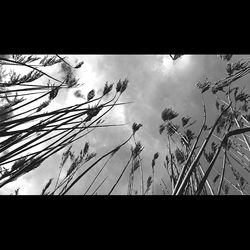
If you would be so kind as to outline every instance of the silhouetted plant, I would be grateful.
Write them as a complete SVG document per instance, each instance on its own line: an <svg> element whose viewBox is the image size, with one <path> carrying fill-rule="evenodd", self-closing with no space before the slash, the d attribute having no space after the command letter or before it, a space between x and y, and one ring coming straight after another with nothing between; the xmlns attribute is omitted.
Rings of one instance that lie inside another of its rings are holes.
<svg viewBox="0 0 250 250"><path fill-rule="evenodd" d="M61 169L57 179L55 189L57 189L60 185L62 193L67 191L75 175L81 166L96 156L95 153L87 153L88 143L78 157L75 157L71 150L72 143L82 138L99 127L120 126L125 124L104 125L102 119L108 112L116 106L126 104L124 103L118 103L120 96L126 89L128 85L128 80L120 81L117 84L117 92L106 101L103 100L103 96L111 93L113 84L109 85L105 83L103 94L95 98L95 91L91 90L87 96L87 100L81 103L51 111L46 111L61 90L80 86L79 79L75 79L75 71L83 65L83 61L74 66L67 62L67 58L56 55L34 56L36 55L12 55L8 57L0 57L0 61L1 71L0 96L2 103L0 113L1 117L0 122L0 132L1 136L0 153L0 166L2 171L0 173L0 188L24 174L38 167L48 158L65 147L70 146L64 155L60 167L62 168L69 156L73 162L68 170L63 188L59 180ZM41 68L46 67L51 67L57 64L60 65L64 76L62 80L56 78L42 71ZM14 68L17 67L24 67L31 70L23 75L17 73ZM7 65L14 67L9 73L3 75L3 67ZM48 80L47 84L38 84L37 79ZM42 194L51 186L52 178L47 187L43 190ZM75 96L80 97L84 97L80 92L76 92ZM41 146L42 150L34 149L37 146ZM13 166L5 168L8 164Z"/></svg>
<svg viewBox="0 0 250 250"><path fill-rule="evenodd" d="M175 157L172 156L171 149L169 151L164 164L172 184L172 194L176 195L197 194L215 194L217 180L220 178L217 194L223 189L225 195L230 193L230 186L242 194L246 194L247 181L245 177L236 175L235 168L241 168L250 173L249 167L250 155L249 157L250 148L248 138L245 133L250 132L249 118L247 113L249 109L248 103L250 95L246 91L244 87L240 92L239 87L232 87L232 83L241 78L250 72L250 62L248 58L234 63L230 63L233 55L218 55L222 60L228 62L226 67L228 76L220 81L211 81L207 78L202 82L198 82L196 85L201 92L204 110L204 120L198 135L186 127L193 127L194 123L189 124L190 117L186 116L181 118L182 127L173 124L171 120L178 116L178 112L174 111L170 108L166 108L162 113L162 118L164 123L160 125L159 133L163 135L165 130L170 149L170 140L177 144L178 139L183 148L181 149L176 144L175 148ZM210 127L206 126L206 109L203 94L209 94L208 90L211 90L212 95L216 95L215 105L218 112L218 116ZM234 171L236 185L226 177L226 170L228 166L232 166L231 160L237 161ZM219 164L219 157L223 150L223 163ZM216 168L222 164L222 173L220 175ZM210 141L211 151L207 152L206 147ZM208 162L208 167L202 160L202 154ZM210 176L212 172L217 173L212 180ZM179 59L178 54L177 56L172 59ZM238 136L242 135L243 139ZM223 94L225 98L221 98ZM176 167L180 166L180 170Z"/></svg>

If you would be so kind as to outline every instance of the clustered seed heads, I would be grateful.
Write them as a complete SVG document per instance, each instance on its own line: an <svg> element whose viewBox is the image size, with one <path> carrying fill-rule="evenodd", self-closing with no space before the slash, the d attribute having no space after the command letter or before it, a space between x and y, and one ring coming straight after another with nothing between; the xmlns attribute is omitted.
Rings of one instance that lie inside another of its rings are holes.
<svg viewBox="0 0 250 250"><path fill-rule="evenodd" d="M183 127L188 124L188 123L191 118L192 117L182 117L182 125Z"/></svg>
<svg viewBox="0 0 250 250"><path fill-rule="evenodd" d="M138 159L136 159L131 170L132 175L139 167L140 165L140 160Z"/></svg>
<svg viewBox="0 0 250 250"><path fill-rule="evenodd" d="M46 191L49 187L51 184L53 180L53 178L49 179L49 180L42 191L42 195L44 195Z"/></svg>
<svg viewBox="0 0 250 250"><path fill-rule="evenodd" d="M79 85L78 83L79 79L77 79L74 77L73 76L71 72L70 72L68 73L67 73L65 81L65 84L69 87L67 88L72 88L77 86Z"/></svg>
<svg viewBox="0 0 250 250"><path fill-rule="evenodd" d="M132 128L133 132L133 136L140 128L141 126L142 128L142 124L133 123Z"/></svg>
<svg viewBox="0 0 250 250"><path fill-rule="evenodd" d="M237 71L245 69L247 65L246 62L242 61L239 61L235 63L228 63L226 69L226 70L229 75L231 75L235 72L233 71Z"/></svg>
<svg viewBox="0 0 250 250"><path fill-rule="evenodd" d="M121 80L119 80L116 86L116 91L119 92L120 92L122 84Z"/></svg>
<svg viewBox="0 0 250 250"><path fill-rule="evenodd" d="M159 153L157 153L159 152L155 153L152 161L152 168L154 168L156 159L159 157Z"/></svg>
<svg viewBox="0 0 250 250"><path fill-rule="evenodd" d="M102 106L95 106L97 107L89 108L87 112L87 117L85 119L86 122L89 121L99 113L102 108Z"/></svg>
<svg viewBox="0 0 250 250"><path fill-rule="evenodd" d="M172 60L176 60L184 55L182 54L170 54L170 58L171 56Z"/></svg>
<svg viewBox="0 0 250 250"><path fill-rule="evenodd" d="M36 112L39 112L50 104L50 100L46 100L48 101L44 101L37 109Z"/></svg>
<svg viewBox="0 0 250 250"><path fill-rule="evenodd" d="M37 85L23 84L24 88L9 89L0 92L1 97L6 99L6 103L0 107L0 113L2 113L0 129L4 137L9 136L1 142L0 149L4 153L1 159L1 165L12 163L8 169L0 166L0 180L10 177L0 183L1 186L36 168L46 159L71 143L83 137L84 135L77 137L86 127L81 126L89 121L100 112L105 105L100 105L101 97L97 105L95 104L86 108L80 108L85 102L80 105L74 105L58 110L41 114L33 114L41 111L50 104L50 101L56 98L61 88L70 88L78 86L78 81L75 77L74 70L82 66L84 62L79 62L74 68L57 55L53 57L47 56L43 56L42 58L31 56L13 55L14 60L4 59L5 57L1 56L0 69L0 76L3 88L7 87L11 87L25 83L32 82L43 76L47 77L61 83L60 85L51 84L49 79L47 84ZM68 175L74 174L80 165L81 160L88 161L95 157L96 153L89 153L89 145L87 142L84 147L80 152L80 156L76 157L71 150L71 146L62 156L60 164L60 169L64 166L67 160L73 161L74 163L69 170ZM48 74L42 72L38 67L47 66L51 66L58 62L62 62L63 80L56 79ZM18 74L14 70L5 75L1 65L22 65L34 69L25 75ZM56 134L61 136L56 141L46 146L45 150L40 150L28 154L27 150L34 147L30 144L35 143L34 146L41 145L46 141L53 140L55 136L46 137L50 133ZM33 95L33 92L23 92L37 90L34 94L41 94L41 95L19 107L11 108L16 104L20 103L25 99L21 96L28 95ZM121 94L127 87L128 81L126 78L124 81L120 81L118 85L118 90ZM113 84L106 84L102 93L105 95L112 91ZM15 116L23 115L31 111L27 116L12 120L13 111L20 109L18 114L18 111ZM24 129L20 130L18 126L32 121L35 124ZM91 90L86 97L90 103L95 96L95 91ZM75 126L80 129L71 135L69 134L73 131L73 127L62 127L71 124L79 124ZM12 153L9 149L14 143L19 145ZM85 98L79 90L74 96ZM30 109L23 112L21 108L29 105ZM27 143L20 145L22 141L28 139L31 143ZM45 192L51 182L51 179L46 185L43 194ZM37 65L25 64L37 61ZM100 119L97 124L103 123L105 121ZM32 108L30 104L38 101ZM66 116L70 113L74 114L71 116ZM79 118L81 121L73 121ZM20 154L26 154L25 158ZM14 159L16 155L21 157ZM119 95L115 101L119 100ZM6 123L6 119L11 120ZM47 99L43 98L47 95ZM47 117L42 121L43 117ZM114 97L110 102L115 99Z"/></svg>
<svg viewBox="0 0 250 250"><path fill-rule="evenodd" d="M24 157L19 160L15 161L16 162L12 165L11 170L11 172L13 172L17 170L21 167L23 166L23 165L26 161L27 157Z"/></svg>
<svg viewBox="0 0 250 250"><path fill-rule="evenodd" d="M187 140L190 145L191 141L195 138L195 135L191 130L187 129L188 130L184 131L185 136L184 136Z"/></svg>
<svg viewBox="0 0 250 250"><path fill-rule="evenodd" d="M174 135L177 130L175 128L171 122L168 122L165 127L167 134L170 136Z"/></svg>
<svg viewBox="0 0 250 250"><path fill-rule="evenodd" d="M40 61L40 65L41 64L44 66L51 66L57 63L60 63L61 61L61 59L60 59L55 56L50 57L46 56Z"/></svg>
<svg viewBox="0 0 250 250"><path fill-rule="evenodd" d="M81 92L81 90L77 90L74 92L74 96L78 98L84 98L84 96Z"/></svg>
<svg viewBox="0 0 250 250"><path fill-rule="evenodd" d="M79 62L74 68L77 69L81 67L84 63L84 61Z"/></svg>
<svg viewBox="0 0 250 250"><path fill-rule="evenodd" d="M113 84L108 85L108 83L106 82L104 87L103 94L104 95L108 94L112 89L113 88Z"/></svg>
<svg viewBox="0 0 250 250"><path fill-rule="evenodd" d="M164 109L161 115L163 121L166 122L164 121L169 121L177 117L179 114L173 110L171 109L173 108L168 108Z"/></svg>
<svg viewBox="0 0 250 250"><path fill-rule="evenodd" d="M95 94L95 90L94 89L90 91L87 96L87 100L89 101L94 98Z"/></svg>
<svg viewBox="0 0 250 250"><path fill-rule="evenodd" d="M207 91L207 89L208 91L211 85L211 82L207 80L203 81L205 82L200 82L200 81L196 84L197 88L201 90L201 93L203 93Z"/></svg>
<svg viewBox="0 0 250 250"><path fill-rule="evenodd" d="M177 147L175 151L175 156L178 163L181 164L185 161L185 155L183 151Z"/></svg>
<svg viewBox="0 0 250 250"><path fill-rule="evenodd" d="M89 149L89 142L86 142L84 148L83 153L84 151L84 155L87 154L87 153Z"/></svg>
<svg viewBox="0 0 250 250"><path fill-rule="evenodd" d="M85 160L86 162L89 161L97 155L97 154L92 152L92 153L86 155L86 159Z"/></svg>
<svg viewBox="0 0 250 250"><path fill-rule="evenodd" d="M227 54L225 55L218 55L222 60L226 61L230 61L233 55L231 54Z"/></svg>
<svg viewBox="0 0 250 250"><path fill-rule="evenodd" d="M66 175L67 176L71 175L71 174L77 167L80 162L79 161L79 156L75 158L69 168Z"/></svg>
<svg viewBox="0 0 250 250"><path fill-rule="evenodd" d="M149 189L152 183L152 176L149 176L147 180L147 191Z"/></svg>
<svg viewBox="0 0 250 250"><path fill-rule="evenodd" d="M127 80L129 79L126 79L122 82L123 81L119 80L116 86L116 91L121 93L122 94L126 89L129 81Z"/></svg>
<svg viewBox="0 0 250 250"><path fill-rule="evenodd" d="M217 180L218 180L221 175L219 174L217 174L213 180L214 185L215 184Z"/></svg>
<svg viewBox="0 0 250 250"><path fill-rule="evenodd" d="M155 160L159 157L159 153L158 152L154 154L154 160Z"/></svg>
<svg viewBox="0 0 250 250"><path fill-rule="evenodd" d="M64 165L70 155L70 152L72 151L70 151L72 147L72 144L67 150L67 151L62 154L61 163L61 167Z"/></svg>
<svg viewBox="0 0 250 250"><path fill-rule="evenodd" d="M128 81L129 82L126 78L123 82L120 92L123 93L126 89L128 85Z"/></svg>
<svg viewBox="0 0 250 250"><path fill-rule="evenodd" d="M132 151L132 155L134 159L142 152L143 148L140 142L137 142L134 148L132 146L131 151Z"/></svg>
<svg viewBox="0 0 250 250"><path fill-rule="evenodd" d="M53 99L57 96L59 89L59 87L55 87L51 89L53 90L50 91L49 99L51 100Z"/></svg>

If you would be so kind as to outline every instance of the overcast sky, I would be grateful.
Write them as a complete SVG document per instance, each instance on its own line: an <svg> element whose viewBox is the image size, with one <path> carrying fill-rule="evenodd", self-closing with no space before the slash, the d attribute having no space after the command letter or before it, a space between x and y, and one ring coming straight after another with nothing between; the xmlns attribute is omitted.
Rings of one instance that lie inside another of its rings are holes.
<svg viewBox="0 0 250 250"><path fill-rule="evenodd" d="M91 150L96 152L99 156L123 142L131 133L131 127L134 122L143 124L136 137L142 144L144 148L142 155L143 166L145 175L145 181L151 173L151 163L153 155L157 152L161 155L157 161L156 172L156 181L160 181L159 177L167 178L163 166L163 160L166 154L166 148L164 139L159 133L159 126L162 122L161 117L162 110L167 107L171 107L180 114L180 117L184 115L192 116L196 119L200 120L202 113L201 99L199 91L195 86L196 82L204 80L206 76L213 80L222 78L226 76L225 65L216 55L186 55L178 60L174 61L167 55L67 55L70 62L74 63L78 60L84 60L84 64L77 72L77 76L84 85L80 88L83 94L87 94L89 90L94 89L97 91L103 88L105 82L115 83L120 79L128 78L130 84L122 97L121 101L133 101L133 104L116 107L113 112L109 114L105 120L110 124L125 123L129 123L128 126L113 128L101 128L92 133L91 136L75 143L73 149L77 152L81 149L86 141L89 140ZM57 175L62 152L55 155L48 160L39 168L25 175L14 182L7 185L0 190L1 194L9 194L20 186L20 194L40 194L44 186L50 178L54 178ZM98 194L105 194L112 186L129 158L131 144L128 145L122 149L118 153L105 169L92 190L102 181L104 177L109 176L103 187L98 192ZM52 108L59 108L78 103L79 99L75 98L73 94L74 90L61 91L57 98L51 104ZM88 185L102 165L98 165L97 168L90 172L68 193L70 194L82 194ZM114 191L114 194L127 194L128 175L126 173L117 187ZM52 73L57 76L61 75L60 68L56 68ZM213 108L214 108L208 98L208 105L213 115ZM158 187L157 192L161 192Z"/></svg>

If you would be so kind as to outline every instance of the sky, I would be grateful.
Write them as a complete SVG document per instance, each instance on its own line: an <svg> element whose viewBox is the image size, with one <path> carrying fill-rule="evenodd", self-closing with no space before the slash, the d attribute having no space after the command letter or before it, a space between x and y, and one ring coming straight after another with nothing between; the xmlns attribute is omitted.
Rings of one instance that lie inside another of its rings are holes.
<svg viewBox="0 0 250 250"><path fill-rule="evenodd" d="M74 64L79 61L84 60L84 65L76 72L76 76L84 85L79 88L85 96L92 89L98 90L102 89L105 83L117 83L118 80L127 78L129 82L128 88L123 95L121 101L130 101L134 103L116 107L105 119L107 123L112 124L127 123L127 126L112 128L100 128L88 137L73 143L73 149L78 153L88 139L90 145L90 149L99 156L118 145L129 137L133 122L139 123L143 125L136 135L136 139L141 142L144 149L141 155L144 172L144 182L151 173L151 161L157 151L160 155L155 168L156 183L160 182L160 178L167 178L163 163L166 153L166 141L159 133L159 127L162 123L161 112L166 108L172 107L181 116L191 116L195 120L201 121L202 108L200 92L194 85L208 77L214 81L226 76L225 65L216 55L185 55L174 62L168 55L66 55L70 63ZM61 150L44 163L37 169L21 177L14 182L8 184L0 190L0 194L9 194L20 187L19 193L26 195L39 195L48 180L57 176L62 152ZM129 144L122 148L104 170L93 189L107 176L107 180L97 194L105 194L109 191L129 158L130 148L133 144ZM73 96L74 90L62 90L50 106L51 110L79 103L80 100ZM83 194L88 185L102 165L99 165L91 171L78 183L72 189L68 194ZM128 183L128 170L113 193L116 194L126 194ZM212 117L216 113L212 103L212 96L206 99ZM50 72L54 76L61 76L61 70L57 67ZM136 179L136 186L139 191L139 173ZM156 193L161 193L160 186L156 184Z"/></svg>

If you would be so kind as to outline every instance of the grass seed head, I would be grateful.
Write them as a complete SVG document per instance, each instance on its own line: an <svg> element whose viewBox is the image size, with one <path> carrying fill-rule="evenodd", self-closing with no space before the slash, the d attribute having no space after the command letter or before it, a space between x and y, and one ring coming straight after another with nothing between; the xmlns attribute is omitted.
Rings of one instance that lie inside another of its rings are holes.
<svg viewBox="0 0 250 250"><path fill-rule="evenodd" d="M17 195L19 195L19 192L20 188L18 188L16 189L14 194Z"/></svg>
<svg viewBox="0 0 250 250"><path fill-rule="evenodd" d="M169 157L167 155L166 158L167 166L169 163Z"/></svg>
<svg viewBox="0 0 250 250"><path fill-rule="evenodd" d="M74 92L74 96L77 98L84 98L84 96L81 92L81 90L77 90Z"/></svg>
<svg viewBox="0 0 250 250"><path fill-rule="evenodd" d="M13 172L17 170L21 167L23 166L26 161L27 157L26 156L24 157L19 160L15 161L16 162L12 165L11 169L11 172Z"/></svg>
<svg viewBox="0 0 250 250"><path fill-rule="evenodd" d="M170 136L174 135L176 131L176 130L171 122L168 122L165 127L166 129L167 134Z"/></svg>
<svg viewBox="0 0 250 250"><path fill-rule="evenodd" d="M105 86L103 91L103 95L105 95L109 93L112 89L113 88L113 84L109 85L108 84L106 81Z"/></svg>
<svg viewBox="0 0 250 250"><path fill-rule="evenodd" d="M49 98L50 100L54 99L57 95L59 90L59 87L54 87L50 92Z"/></svg>
<svg viewBox="0 0 250 250"><path fill-rule="evenodd" d="M139 142L138 141L133 149L133 147L131 148L132 154L134 159L141 153L143 149L141 143Z"/></svg>
<svg viewBox="0 0 250 250"><path fill-rule="evenodd" d="M159 133L162 134L165 129L165 125L163 124L162 123L159 127Z"/></svg>
<svg viewBox="0 0 250 250"><path fill-rule="evenodd" d="M191 118L192 117L182 117L181 121L182 119L182 125L183 127L188 124L188 123Z"/></svg>
<svg viewBox="0 0 250 250"><path fill-rule="evenodd" d="M131 173L132 172L133 173L139 168L140 164L140 163L139 159L136 159L133 165Z"/></svg>
<svg viewBox="0 0 250 250"><path fill-rule="evenodd" d="M132 127L133 133L134 135L136 132L137 131L141 128L139 127L142 127L142 124L133 123Z"/></svg>
<svg viewBox="0 0 250 250"><path fill-rule="evenodd" d="M217 174L213 180L214 185L215 184L219 178L220 176L220 174Z"/></svg>
<svg viewBox="0 0 250 250"><path fill-rule="evenodd" d="M211 83L212 82L210 82L206 80L207 81L201 82L199 82L196 84L197 88L201 90L201 93L203 93L210 89Z"/></svg>
<svg viewBox="0 0 250 250"><path fill-rule="evenodd" d="M121 79L120 79L117 84L116 87L117 94L119 91L120 93L121 87L122 89L122 84Z"/></svg>
<svg viewBox="0 0 250 250"><path fill-rule="evenodd" d="M37 109L36 112L39 112L43 109L49 105L51 100L46 100L48 101L44 101Z"/></svg>
<svg viewBox="0 0 250 250"><path fill-rule="evenodd" d="M159 157L159 153L158 152L154 154L154 160L155 160Z"/></svg>
<svg viewBox="0 0 250 250"><path fill-rule="evenodd" d="M123 93L126 89L128 85L128 81L129 83L128 79L125 79L122 84L120 92Z"/></svg>
<svg viewBox="0 0 250 250"><path fill-rule="evenodd" d="M95 90L93 89L88 93L87 98L88 102L89 101L94 98L95 94Z"/></svg>
<svg viewBox="0 0 250 250"><path fill-rule="evenodd" d="M163 110L161 116L162 119L165 123L165 121L169 121L177 117L179 114L173 110L171 109L173 108L167 108Z"/></svg>
<svg viewBox="0 0 250 250"><path fill-rule="evenodd" d="M89 142L86 142L84 148L84 152L83 150L84 154L85 155L86 155L89 149Z"/></svg>
<svg viewBox="0 0 250 250"><path fill-rule="evenodd" d="M85 160L86 162L89 161L97 155L96 153L89 153L91 154L87 154Z"/></svg>
<svg viewBox="0 0 250 250"><path fill-rule="evenodd" d="M230 61L233 56L232 54L227 54L225 55L218 55L222 60L226 61Z"/></svg>
<svg viewBox="0 0 250 250"><path fill-rule="evenodd" d="M74 68L77 69L81 67L84 63L84 61L79 62Z"/></svg>
<svg viewBox="0 0 250 250"><path fill-rule="evenodd" d="M149 176L147 180L147 189L149 189L152 183L152 176Z"/></svg>
<svg viewBox="0 0 250 250"><path fill-rule="evenodd" d="M100 106L96 106L88 109L87 113L87 117L85 119L86 122L89 121L98 114L101 110L103 106L101 104Z"/></svg>

